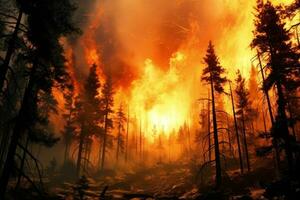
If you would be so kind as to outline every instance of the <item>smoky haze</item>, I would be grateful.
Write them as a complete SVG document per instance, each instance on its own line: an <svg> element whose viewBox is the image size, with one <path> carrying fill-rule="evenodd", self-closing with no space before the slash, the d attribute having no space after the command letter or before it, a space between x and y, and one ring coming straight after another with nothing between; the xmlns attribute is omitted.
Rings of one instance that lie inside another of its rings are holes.
<svg viewBox="0 0 300 200"><path fill-rule="evenodd" d="M164 70L169 69L169 60L171 55L191 40L191 34L198 39L199 62L203 61L201 56L206 48L209 39L213 40L222 51L230 51L233 57L240 57L237 49L241 50L241 44L245 52L248 47L247 41L240 43L243 38L239 37L233 41L230 38L234 36L238 36L247 30L251 36L252 21L251 14L245 11L242 14L239 10L251 10L255 1L247 1L233 0L235 1L205 0L200 1L192 0L170 0L166 1L156 0L125 0L105 1L92 0L79 2L79 10L77 14L77 19L82 25L83 34L74 44L76 63L75 65L78 76L85 76L88 71L88 66L91 62L87 56L85 49L95 49L94 62L98 62L105 74L110 73L118 85L126 88L131 85L132 81L140 77L143 70L143 63L148 58L152 59L155 65ZM233 58L228 58L228 65L231 65ZM241 63L234 63L235 66ZM248 28L245 23L249 24Z"/></svg>

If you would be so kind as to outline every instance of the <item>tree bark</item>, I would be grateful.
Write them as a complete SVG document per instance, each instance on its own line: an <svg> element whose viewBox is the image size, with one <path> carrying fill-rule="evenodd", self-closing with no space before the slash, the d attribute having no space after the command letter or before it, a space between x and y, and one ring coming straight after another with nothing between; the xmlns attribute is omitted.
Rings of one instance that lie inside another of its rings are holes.
<svg viewBox="0 0 300 200"><path fill-rule="evenodd" d="M126 129L127 127L126 132L126 142L125 149L126 147L125 152L125 161L127 164L128 156L128 146L129 140L128 142L129 134L129 105L128 108L128 112L127 121L127 125Z"/></svg>
<svg viewBox="0 0 300 200"><path fill-rule="evenodd" d="M290 142L290 137L288 127L287 118L285 110L286 105L283 92L282 89L283 91L281 84L279 80L277 80L276 84L277 88L278 98L277 102L278 108L278 115L280 122L280 130L283 132L282 137L285 143L284 145L286 157L288 163L288 167L289 175L292 177L294 173L293 166L293 156L291 147Z"/></svg>
<svg viewBox="0 0 300 200"><path fill-rule="evenodd" d="M247 142L246 133L245 120L244 116L244 112L242 109L242 125L243 137L243 141L245 149L246 161L248 173L250 170L249 155Z"/></svg>
<svg viewBox="0 0 300 200"><path fill-rule="evenodd" d="M120 144L121 130L121 124L119 124L118 129L117 143L116 156L116 167L118 164L119 156Z"/></svg>
<svg viewBox="0 0 300 200"><path fill-rule="evenodd" d="M208 136L208 146L209 152L208 150L209 163L211 160L211 144L210 129L211 125L210 124L210 98L208 94L208 106L207 104L208 108L208 112L207 110L208 114L207 112L208 122L207 128Z"/></svg>
<svg viewBox="0 0 300 200"><path fill-rule="evenodd" d="M229 81L230 90L231 100L233 113L234 119L235 130L237 142L238 148L239 159L240 165L240 170L242 175L244 171L243 168L243 163L242 159L241 148L239 139L239 135L238 131L237 122L235 110L235 108L233 96L232 90L230 82Z"/></svg>
<svg viewBox="0 0 300 200"><path fill-rule="evenodd" d="M11 136L11 140L8 149L8 151L4 165L0 179L0 199L4 199L11 172L13 169L14 164L14 160L18 143L19 139L23 135L26 128L26 120L25 120L30 114L31 113L27 113L27 105L30 105L29 101L35 101L36 99L37 92L35 90L34 86L34 82L32 78L30 78L29 83L25 91L24 96L18 116L16 118L16 122ZM35 67L33 67L34 71Z"/></svg>
<svg viewBox="0 0 300 200"><path fill-rule="evenodd" d="M24 167L24 166L26 158L26 152L24 149L21 162L20 166L20 170L17 181L16 186L17 190L18 189L21 181L22 175L24 172L23 173ZM29 148L28 147L29 141L29 136L27 136L25 144L25 149Z"/></svg>
<svg viewBox="0 0 300 200"><path fill-rule="evenodd" d="M274 123L275 121L273 115L271 103L268 91L266 90L264 86L265 80L264 72L263 69L259 51L257 51L257 53L260 69L262 77L263 83L263 90L267 101L269 114L272 126L273 127L274 127ZM279 172L280 156L278 145L277 139L273 134L273 138L272 142L274 146L275 152L275 168L277 169L277 173Z"/></svg>
<svg viewBox="0 0 300 200"><path fill-rule="evenodd" d="M77 166L76 170L77 178L81 177L80 176L81 166L82 155L84 142L84 130L81 130L79 141L78 155L77 158ZM82 129L84 129L84 127L82 124Z"/></svg>
<svg viewBox="0 0 300 200"><path fill-rule="evenodd" d="M65 146L64 159L64 164L66 164L66 163L69 158L68 159L70 149L70 145L69 142L66 142Z"/></svg>
<svg viewBox="0 0 300 200"><path fill-rule="evenodd" d="M219 145L218 136L217 125L216 112L215 107L214 90L214 86L212 78L212 74L211 77L211 87L212 103L212 107L213 121L214 139L215 154L216 172L216 188L218 188L221 186L222 182L221 165L220 156Z"/></svg>
<svg viewBox="0 0 300 200"><path fill-rule="evenodd" d="M101 165L101 171L105 170L104 169L105 158L106 150L106 143L107 137L108 121L108 113L106 113L105 116L105 123L104 132L103 141L102 150ZM108 109L108 105L106 105L106 110Z"/></svg>

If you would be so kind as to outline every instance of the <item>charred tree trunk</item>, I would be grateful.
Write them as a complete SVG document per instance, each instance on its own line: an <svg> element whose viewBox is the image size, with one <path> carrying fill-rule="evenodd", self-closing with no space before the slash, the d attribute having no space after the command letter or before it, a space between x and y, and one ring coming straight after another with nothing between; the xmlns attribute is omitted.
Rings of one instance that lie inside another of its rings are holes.
<svg viewBox="0 0 300 200"><path fill-rule="evenodd" d="M219 143L218 136L217 123L215 106L214 91L214 86L212 78L212 74L211 76L211 87L212 105L213 122L214 138L214 148L215 152L216 176L216 187L218 188L221 186L222 182L221 165L220 156Z"/></svg>
<svg viewBox="0 0 300 200"><path fill-rule="evenodd" d="M65 145L64 160L64 164L66 164L66 163L69 158L70 147L70 143L68 142L67 141Z"/></svg>
<svg viewBox="0 0 300 200"><path fill-rule="evenodd" d="M100 170L101 165L102 155L103 138L99 141L99 145L98 160L98 167Z"/></svg>
<svg viewBox="0 0 300 200"><path fill-rule="evenodd" d="M228 115L226 115L227 119L227 130L228 140L229 146L229 150L233 157L235 157L232 149L232 143L230 133L230 128L229 119Z"/></svg>
<svg viewBox="0 0 300 200"><path fill-rule="evenodd" d="M91 155L92 149L92 141L90 141L88 145L87 154L87 164L86 168L88 169L90 162Z"/></svg>
<svg viewBox="0 0 300 200"><path fill-rule="evenodd" d="M208 146L209 152L208 150L209 163L211 160L211 144L210 129L210 125L211 127L210 122L210 100L209 100L210 98L208 94L208 108L206 109L208 109L207 113L208 111L207 115L208 119L208 123L207 127L208 131L207 129L208 135Z"/></svg>
<svg viewBox="0 0 300 200"><path fill-rule="evenodd" d="M267 133L266 119L265 118L264 109L262 112L263 121L264 129L265 133Z"/></svg>
<svg viewBox="0 0 300 200"><path fill-rule="evenodd" d="M234 100L231 86L231 84L229 81L230 91L231 98L232 108L234 120L234 123L236 136L238 148L239 159L240 165L240 169L242 175L244 171L243 168L243 163L242 159L241 148L239 139L239 135L238 131L237 122L235 110Z"/></svg>
<svg viewBox="0 0 300 200"><path fill-rule="evenodd" d="M121 134L121 124L119 124L118 131L117 142L116 157L116 165L118 165L119 157L120 146Z"/></svg>
<svg viewBox="0 0 300 200"><path fill-rule="evenodd" d="M104 132L103 141L102 150L101 165L101 171L105 170L104 169L105 160L106 148L107 133L108 129L108 111L105 115L105 119ZM108 108L108 103L106 106L106 111Z"/></svg>
<svg viewBox="0 0 300 200"><path fill-rule="evenodd" d="M248 147L246 135L246 130L245 123L244 112L242 109L242 120L241 118L242 123L243 139L244 146L246 159L247 169L249 173L250 170L249 156Z"/></svg>
<svg viewBox="0 0 300 200"><path fill-rule="evenodd" d="M89 141L87 141L89 140L85 141L83 151L84 151L83 162L83 173L86 172L87 168L88 160L88 153L89 149L88 151L89 147Z"/></svg>
<svg viewBox="0 0 300 200"><path fill-rule="evenodd" d="M14 160L16 152L17 147L19 140L24 133L28 125L27 122L28 116L32 116L31 115L28 111L28 107L32 102L33 101L37 101L37 90L34 84L34 82L33 78L30 78L29 82L24 94L23 102L21 103L21 107L18 115L16 119L15 125L12 132L10 143L8 147L8 151L0 179L0 199L4 199L4 198L11 173L14 168ZM32 74L36 67L34 65Z"/></svg>
<svg viewBox="0 0 300 200"><path fill-rule="evenodd" d="M76 171L77 177L78 179L80 176L81 167L82 155L83 151L84 139L84 130L81 130L79 141L79 146L78 150L77 163ZM84 125L82 125L82 129L84 129Z"/></svg>
<svg viewBox="0 0 300 200"><path fill-rule="evenodd" d="M19 188L22 176L24 168L24 166L26 158L26 152L24 149L21 162L20 167L20 173L19 173L16 185L17 190ZM29 141L29 136L27 136L25 144L25 149L29 148L28 147Z"/></svg>
<svg viewBox="0 0 300 200"><path fill-rule="evenodd" d="M128 141L129 137L129 116L130 118L129 113L129 107L128 105L128 110L127 123L126 132L126 136L125 151L125 161L127 164L128 156L128 149L129 139Z"/></svg>
<svg viewBox="0 0 300 200"><path fill-rule="evenodd" d="M274 127L274 123L275 121L273 115L271 103L268 91L265 88L265 78L262 63L260 58L260 54L258 50L257 53L260 69L263 82L263 90L267 101L269 114L272 126L273 127ZM274 146L275 152L275 164L276 164L275 168L276 168L278 172L279 170L280 156L279 151L277 139L276 136L275 138L273 133L273 138L272 142Z"/></svg>
<svg viewBox="0 0 300 200"><path fill-rule="evenodd" d="M280 130L283 132L282 137L285 143L284 145L286 157L288 163L288 167L289 175L292 176L294 172L293 167L293 156L291 147L290 142L290 137L288 127L287 118L285 110L286 105L282 87L281 84L282 83L278 80L277 80L276 84L278 99L277 98L278 114L278 122L280 125Z"/></svg>
<svg viewBox="0 0 300 200"><path fill-rule="evenodd" d="M295 126L294 121L293 123L294 118L290 102L287 103L288 108L289 116L292 121L291 125L289 126L291 126L293 137L294 135L295 141L297 138L296 137L296 133Z"/></svg>

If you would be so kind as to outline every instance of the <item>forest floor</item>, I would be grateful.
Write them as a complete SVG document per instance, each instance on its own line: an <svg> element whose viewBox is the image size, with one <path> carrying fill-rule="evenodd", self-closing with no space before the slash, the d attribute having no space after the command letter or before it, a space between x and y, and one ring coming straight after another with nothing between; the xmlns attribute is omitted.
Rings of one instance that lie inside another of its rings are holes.
<svg viewBox="0 0 300 200"><path fill-rule="evenodd" d="M225 179L224 183L225 187L222 190L222 195L212 189L214 188L209 185L213 185L213 180L207 180L208 187L201 186L201 183L195 181L201 179L191 168L189 165L181 165L159 164L150 168L142 168L131 173L121 173L108 176L101 176L93 178L88 178L89 186L84 193L90 199L99 199L102 192L102 199L129 199L133 200L146 199L155 199L159 200L166 199L226 199L262 199L262 195L266 190L261 186L259 181L266 182L274 175L263 170L258 181L257 173L248 174L247 176L241 177L238 172L231 171L231 179ZM75 185L68 183L64 183L61 187L55 188L54 192L64 199L73 199Z"/></svg>
<svg viewBox="0 0 300 200"><path fill-rule="evenodd" d="M79 200L83 199L88 200L108 200L112 199L137 200L165 200L188 199L192 200L196 199L203 200L220 200L224 199L248 200L255 199L266 200L275 198L280 199L299 199L300 188L298 182L294 188L292 198L283 198L282 193L291 191L281 191L291 189L284 186L291 184L289 182L281 181L274 184L270 185L274 180L274 176L273 170L263 168L253 171L242 176L236 171L229 171L223 181L223 187L217 191L213 187L213 180L208 177L205 186L198 181L202 179L192 169L190 165L166 164L158 164L150 168L141 167L133 172L122 172L116 173L112 171L104 176L94 176L87 178L82 178L80 183L72 181L62 181L53 183L53 181L46 184L46 188L50 188L48 192L52 197L41 199L51 199L56 200L60 199L73 200ZM296 194L299 197L293 198ZM32 197L25 199L33 199Z"/></svg>
<svg viewBox="0 0 300 200"><path fill-rule="evenodd" d="M131 173L121 173L108 176L101 176L93 178L88 178L89 187L86 191L86 195L91 197L91 199L98 199L102 192L107 187L105 194L106 199L177 199L182 196L188 191L197 195L198 191L192 181L192 176L187 167L185 167L174 165L158 165L154 167L141 169ZM60 193L60 196L65 197L66 193L71 198L74 192L74 185L69 183L64 183L62 187L56 189L55 193Z"/></svg>

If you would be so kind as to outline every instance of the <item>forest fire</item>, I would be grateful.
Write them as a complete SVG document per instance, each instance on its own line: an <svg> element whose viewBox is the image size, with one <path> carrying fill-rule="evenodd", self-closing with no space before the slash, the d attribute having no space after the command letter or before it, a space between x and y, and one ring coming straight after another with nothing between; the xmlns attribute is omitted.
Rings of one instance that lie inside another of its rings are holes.
<svg viewBox="0 0 300 200"><path fill-rule="evenodd" d="M0 3L0 137L0 199L58 199L188 199L296 199L300 198L299 165L300 112L299 108L300 76L299 1L293 0L144 0L93 0L87 1L55 0L35 1L7 0L7 5Z"/></svg>
<svg viewBox="0 0 300 200"><path fill-rule="evenodd" d="M153 127L159 127L167 133L176 130L185 123L192 120L191 117L199 117L191 114L191 108L195 103L196 99L207 93L206 87L202 86L199 80L199 75L202 69L202 59L200 56L206 47L205 38L211 37L210 32L213 31L218 32L215 27L207 26L205 22L197 21L200 16L195 16L192 6L203 7L206 3L200 5L189 2L179 1L173 9L184 10L182 14L187 16L188 20L181 25L179 22L169 22L170 24L159 24L163 19L148 19L152 17L148 10L143 16L145 20L150 20L153 27L148 27L150 33L144 32L151 38L147 41L141 41L137 50L136 43L130 41L139 40L140 35L144 30L141 26L138 30L133 27L130 20L126 25L122 25L123 32L117 31L118 27L111 28L111 25L106 26L106 19L110 19L114 17L109 11L111 7L115 7L114 3L103 3L103 5L97 4L94 14L89 14L92 15L90 25L86 26L81 44L85 50L86 66L88 69L92 64L96 64L106 72L109 67L112 74L116 73L116 88L117 91L115 105L117 108L120 103L127 103L134 117L141 118L147 136L151 138ZM249 45L251 38L251 32L253 16L249 12L249 16L235 16L236 10L240 9L237 3L229 2L231 3L222 2L219 11L219 15L205 12L206 18L211 18L212 24L219 23L226 25L230 30L225 27L218 36L212 36L218 38L222 35L228 38L232 37L241 39L220 42L216 39L219 47L223 64L228 68L229 76L234 77L236 67L243 67L243 74L248 76L251 64L250 60L253 55L250 50ZM173 38L160 38L150 31L159 27L163 33L173 31L180 40L174 40L175 45L173 49L166 49L166 52L161 52L161 46L154 46L150 43L157 40L163 44L169 44ZM106 34L97 33L96 27L100 29L104 27L104 32L108 32L110 38L117 37L120 49L114 49L114 44L109 42L101 43L101 39L96 38ZM132 10L139 9L144 10L152 9L141 3L135 2L129 5ZM99 52L103 52L107 49L115 56L115 61L102 57ZM123 85L122 80L129 80L125 77L131 74L137 74L134 79L130 79L130 84ZM242 4L243 9L251 10L254 2ZM168 20L170 14L167 12L161 15ZM114 19L119 23L123 23L123 16L119 19ZM127 31L131 31L131 37L127 38ZM123 12L122 3L118 8ZM245 39L245 31L250 36ZM123 67L124 62L127 62L125 70ZM117 59L126 61L117 63ZM251 26L240 26L246 23ZM117 74L120 71L124 71L124 74ZM227 11L222 8L229 6ZM161 6L158 1L155 6ZM137 23L137 18L131 22ZM225 53L231 52L230 57ZM115 31L118 33L112 33L109 31ZM135 16L125 16L128 18ZM207 32L203 32L205 28ZM125 51L133 51L129 53ZM83 57L79 55L75 57Z"/></svg>
<svg viewBox="0 0 300 200"><path fill-rule="evenodd" d="M82 77L82 71L86 74L89 68L94 64L96 65L100 83L103 85L108 74L112 78L114 91L114 110L118 109L121 104L125 112L129 112L128 121L129 133L133 138L129 145L137 145L139 136L144 143L156 145L158 137L165 144L172 133L180 131L187 123L193 138L199 127L199 113L208 102L198 101L209 97L208 88L199 78L204 66L202 56L206 48L208 40L213 40L216 44L216 48L221 64L225 67L227 78L231 80L235 79L237 69L240 69L244 77L249 81L251 68L254 64L251 59L255 56L255 52L251 51L250 44L252 39L253 21L254 17L252 11L255 5L255 1L246 1L242 3L238 1L223 2L215 1L204 1L200 3L192 1L179 1L174 4L156 2L151 5L137 1L121 2L96 2L89 11L88 17L89 21L84 27L83 34L76 45L70 46L76 61L73 66L76 77ZM224 95L217 102L219 107L232 116L231 105L228 96ZM155 16L150 11L154 10L163 5L166 9ZM125 11L128 9L141 14L140 18ZM180 12L180 18L172 14L174 10ZM81 85L85 78L76 80ZM257 93L257 87L249 92ZM172 149L177 149L177 145L173 144ZM96 159L97 151L92 153ZM214 12L210 12L210 8L215 8ZM224 89L229 93L229 86ZM243 14L237 11L244 10ZM265 123L270 124L267 118ZM148 145L148 149L154 148ZM286 4L292 2L287 0ZM281 2L273 1L277 4Z"/></svg>

